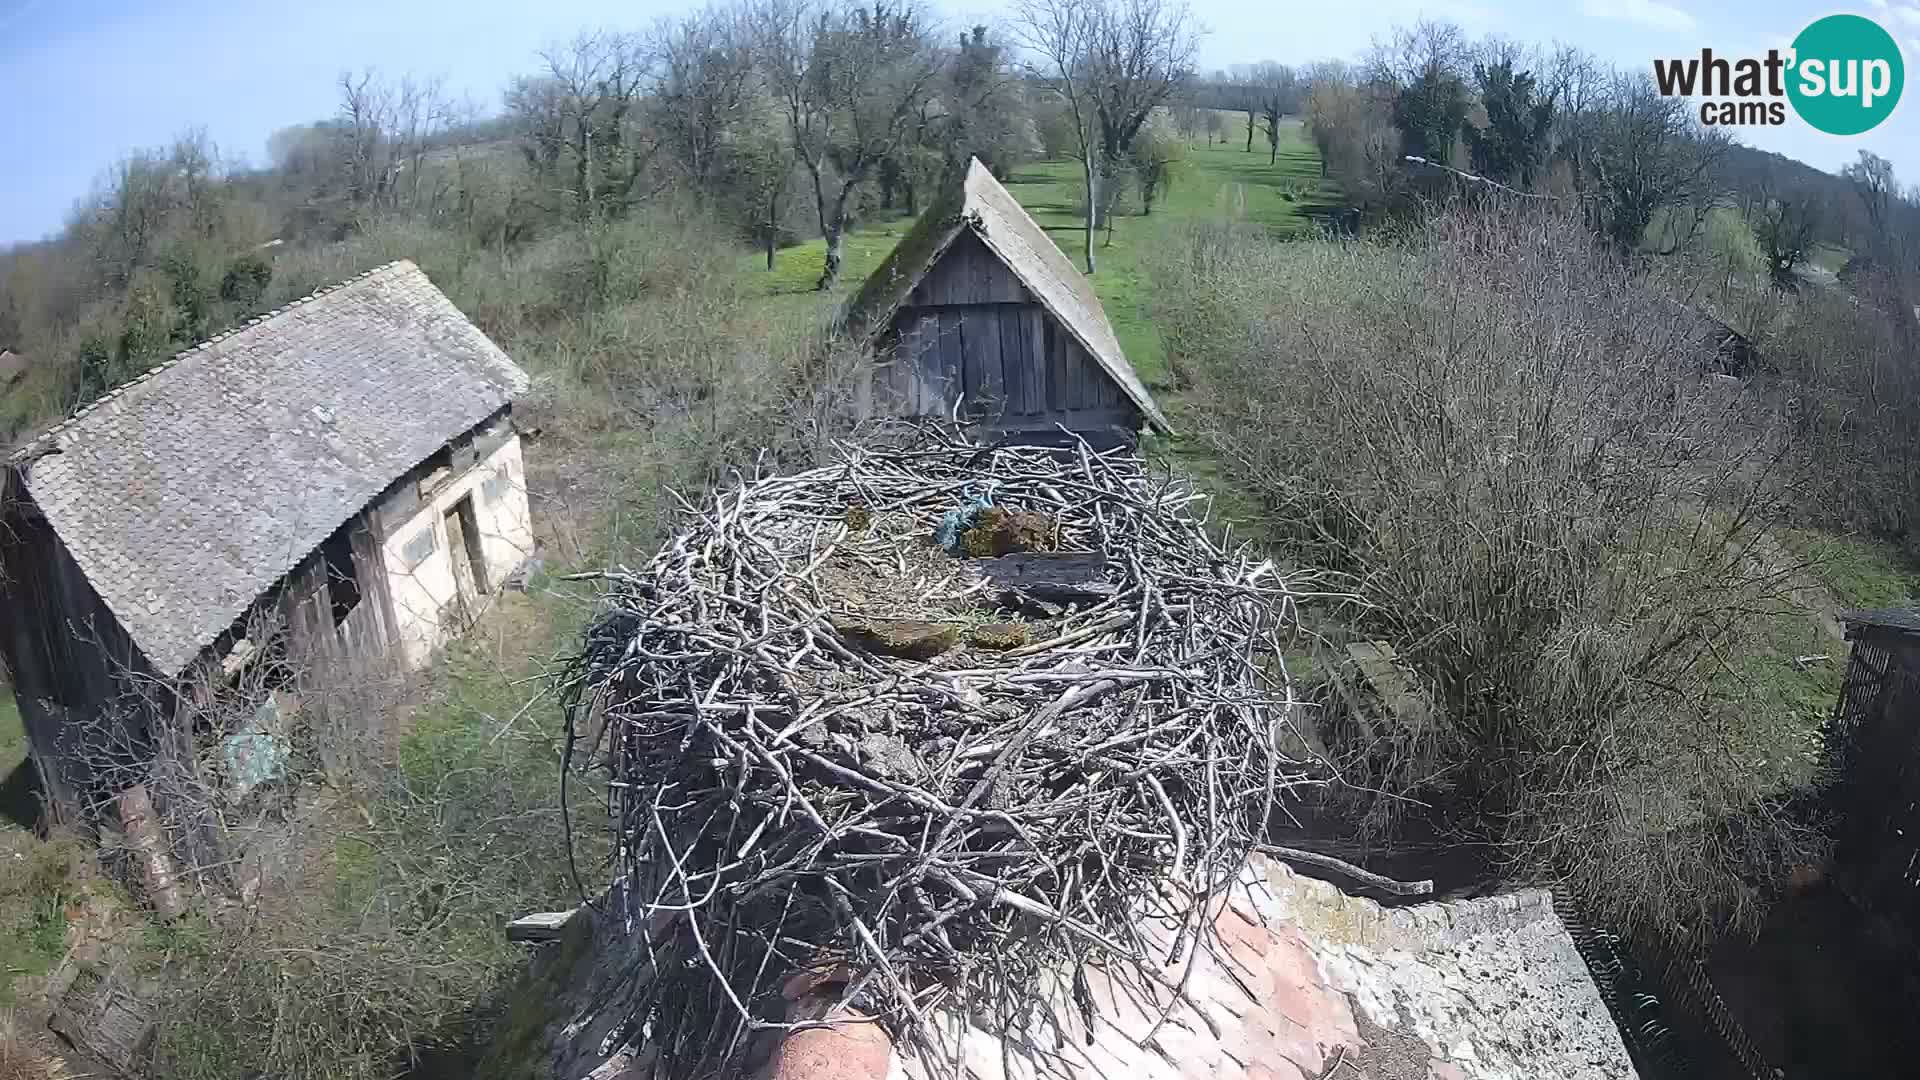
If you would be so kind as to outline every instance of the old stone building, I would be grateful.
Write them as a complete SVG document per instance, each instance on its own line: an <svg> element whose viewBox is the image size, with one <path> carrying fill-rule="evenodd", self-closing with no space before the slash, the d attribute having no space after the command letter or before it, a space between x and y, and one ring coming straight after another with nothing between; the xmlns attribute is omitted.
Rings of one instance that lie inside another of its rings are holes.
<svg viewBox="0 0 1920 1080"><path fill-rule="evenodd" d="M121 747L139 747L145 726L170 706L165 688L237 670L268 648L257 627L278 627L271 648L308 672L347 657L391 657L417 667L531 556L533 544L521 450L510 412L528 377L409 262L401 260L306 297L179 355L93 403L12 455L0 477L0 646L47 792L59 812L76 815L112 796L78 751L81 737L109 728Z"/></svg>

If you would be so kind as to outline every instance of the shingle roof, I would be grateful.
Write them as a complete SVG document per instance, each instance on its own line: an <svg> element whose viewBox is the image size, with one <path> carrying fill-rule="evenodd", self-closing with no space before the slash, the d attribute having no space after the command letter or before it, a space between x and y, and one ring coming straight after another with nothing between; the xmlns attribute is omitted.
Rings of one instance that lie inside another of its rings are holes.
<svg viewBox="0 0 1920 1080"><path fill-rule="evenodd" d="M12 462L26 473L28 491L85 574L157 672L176 674L269 588L397 478L506 404L527 386L527 377L410 262L403 259L312 295L178 355L90 405L16 454Z"/></svg>
<svg viewBox="0 0 1920 1080"><path fill-rule="evenodd" d="M1208 908L1217 912L1211 941L1191 936L1192 924L1160 912L1140 920L1138 947L1166 960L1160 975L1180 996L1126 987L1098 963L1034 982L1035 1010L1057 1022L1038 1048L1016 1038L1003 1045L990 1021L949 1000L928 1006L937 1025L956 1039L969 1076L1074 1080L1239 1080L1324 1077L1381 1080L1634 1080L1636 1069L1600 990L1545 890L1389 909L1257 856ZM535 1004L553 1034L545 1074L571 1078L635 1075L623 1069L655 1052L606 1002L633 990L649 939L583 905L566 924L560 961ZM908 1045L895 1045L878 1025L858 1023L789 1033L774 1047L761 1075L777 1080L876 1080L949 1076L951 1070ZM839 986L806 995L809 978L786 983L795 1017L835 1004Z"/></svg>
<svg viewBox="0 0 1920 1080"><path fill-rule="evenodd" d="M1087 279L977 158L971 160L959 184L949 184L851 301L844 317L855 333L876 334L884 330L919 280L938 262L962 231L970 228L1080 342L1156 428L1169 432L1171 427L1125 357L1104 310Z"/></svg>
<svg viewBox="0 0 1920 1080"><path fill-rule="evenodd" d="M1888 630L1912 634L1920 634L1920 607L1898 607L1890 608L1848 611L1840 614L1840 621L1846 625L1850 638L1857 630L1868 629Z"/></svg>

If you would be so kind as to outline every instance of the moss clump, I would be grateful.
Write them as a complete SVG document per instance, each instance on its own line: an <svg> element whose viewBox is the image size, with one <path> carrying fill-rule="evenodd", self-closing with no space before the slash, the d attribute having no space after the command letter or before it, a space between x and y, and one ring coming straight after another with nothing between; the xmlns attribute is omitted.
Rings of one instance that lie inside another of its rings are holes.
<svg viewBox="0 0 1920 1080"><path fill-rule="evenodd" d="M996 512L990 509L982 512L979 524L963 532L960 539L961 550L964 555L974 558L994 557L994 533L986 525L987 516Z"/></svg>
<svg viewBox="0 0 1920 1080"><path fill-rule="evenodd" d="M1053 551L1056 546L1058 523L1051 515L1036 511L989 507L980 511L973 526L963 533L960 540L962 554L980 559L1016 553Z"/></svg>
<svg viewBox="0 0 1920 1080"><path fill-rule="evenodd" d="M834 622L835 629L844 637L870 652L910 659L924 660L938 655L959 644L960 632L956 626L924 621L896 619L871 619L856 623Z"/></svg>
<svg viewBox="0 0 1920 1080"><path fill-rule="evenodd" d="M1021 622L986 623L974 627L968 632L967 640L973 646L984 649L1002 651L1023 647L1032 641L1031 625Z"/></svg>
<svg viewBox="0 0 1920 1080"><path fill-rule="evenodd" d="M872 525L872 513L869 507L862 503L854 503L846 507L843 516L844 522L849 531L855 534L864 534Z"/></svg>

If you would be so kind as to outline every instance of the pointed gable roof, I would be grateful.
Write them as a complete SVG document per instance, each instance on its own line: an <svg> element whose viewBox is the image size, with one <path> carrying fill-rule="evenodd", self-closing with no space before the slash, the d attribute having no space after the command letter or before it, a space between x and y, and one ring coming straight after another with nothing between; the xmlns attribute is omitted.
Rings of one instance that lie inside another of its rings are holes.
<svg viewBox="0 0 1920 1080"><path fill-rule="evenodd" d="M980 160L973 158L959 183L949 183L848 305L843 318L848 328L860 336L872 337L886 330L914 287L951 247L963 231L970 230L1003 262L1067 331L1072 334L1157 430L1171 432L1170 425L1127 360L1103 308L1086 278Z"/></svg>
<svg viewBox="0 0 1920 1080"><path fill-rule="evenodd" d="M34 501L103 600L157 672L175 675L274 584L407 471L506 405L528 387L528 377L410 262L401 260L306 297L180 354L92 403L11 458Z"/></svg>

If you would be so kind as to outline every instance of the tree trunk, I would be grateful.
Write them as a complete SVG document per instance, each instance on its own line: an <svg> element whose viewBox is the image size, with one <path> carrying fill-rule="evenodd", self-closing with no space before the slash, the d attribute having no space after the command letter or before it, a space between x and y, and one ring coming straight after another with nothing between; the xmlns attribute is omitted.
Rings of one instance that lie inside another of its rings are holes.
<svg viewBox="0 0 1920 1080"><path fill-rule="evenodd" d="M845 206L853 184L845 184L836 197L825 229L826 251L822 275L816 286L818 291L829 291L838 284L843 262L843 245L845 221Z"/></svg>
<svg viewBox="0 0 1920 1080"><path fill-rule="evenodd" d="M767 271L772 272L775 268L776 249L778 234L778 194L769 197L768 206L768 214L765 230L765 258Z"/></svg>
<svg viewBox="0 0 1920 1080"><path fill-rule="evenodd" d="M837 285L843 262L843 236L841 227L837 223L826 236L826 249L822 275L816 285L817 291L829 291Z"/></svg>
<svg viewBox="0 0 1920 1080"><path fill-rule="evenodd" d="M1245 152L1251 153L1253 142L1255 122L1255 112L1250 108L1247 112L1247 135L1246 148Z"/></svg>
<svg viewBox="0 0 1920 1080"><path fill-rule="evenodd" d="M1094 237L1097 226L1096 210L1098 199L1098 173L1091 153L1085 153L1083 162L1086 193L1084 243L1084 256L1087 274L1091 275L1095 272L1096 264L1094 249Z"/></svg>
<svg viewBox="0 0 1920 1080"><path fill-rule="evenodd" d="M1277 137L1270 140L1270 166L1277 164Z"/></svg>
<svg viewBox="0 0 1920 1080"><path fill-rule="evenodd" d="M816 199L816 210L819 227L824 237L829 226L829 216L828 199L824 188L822 166L809 158L806 162L810 174Z"/></svg>

